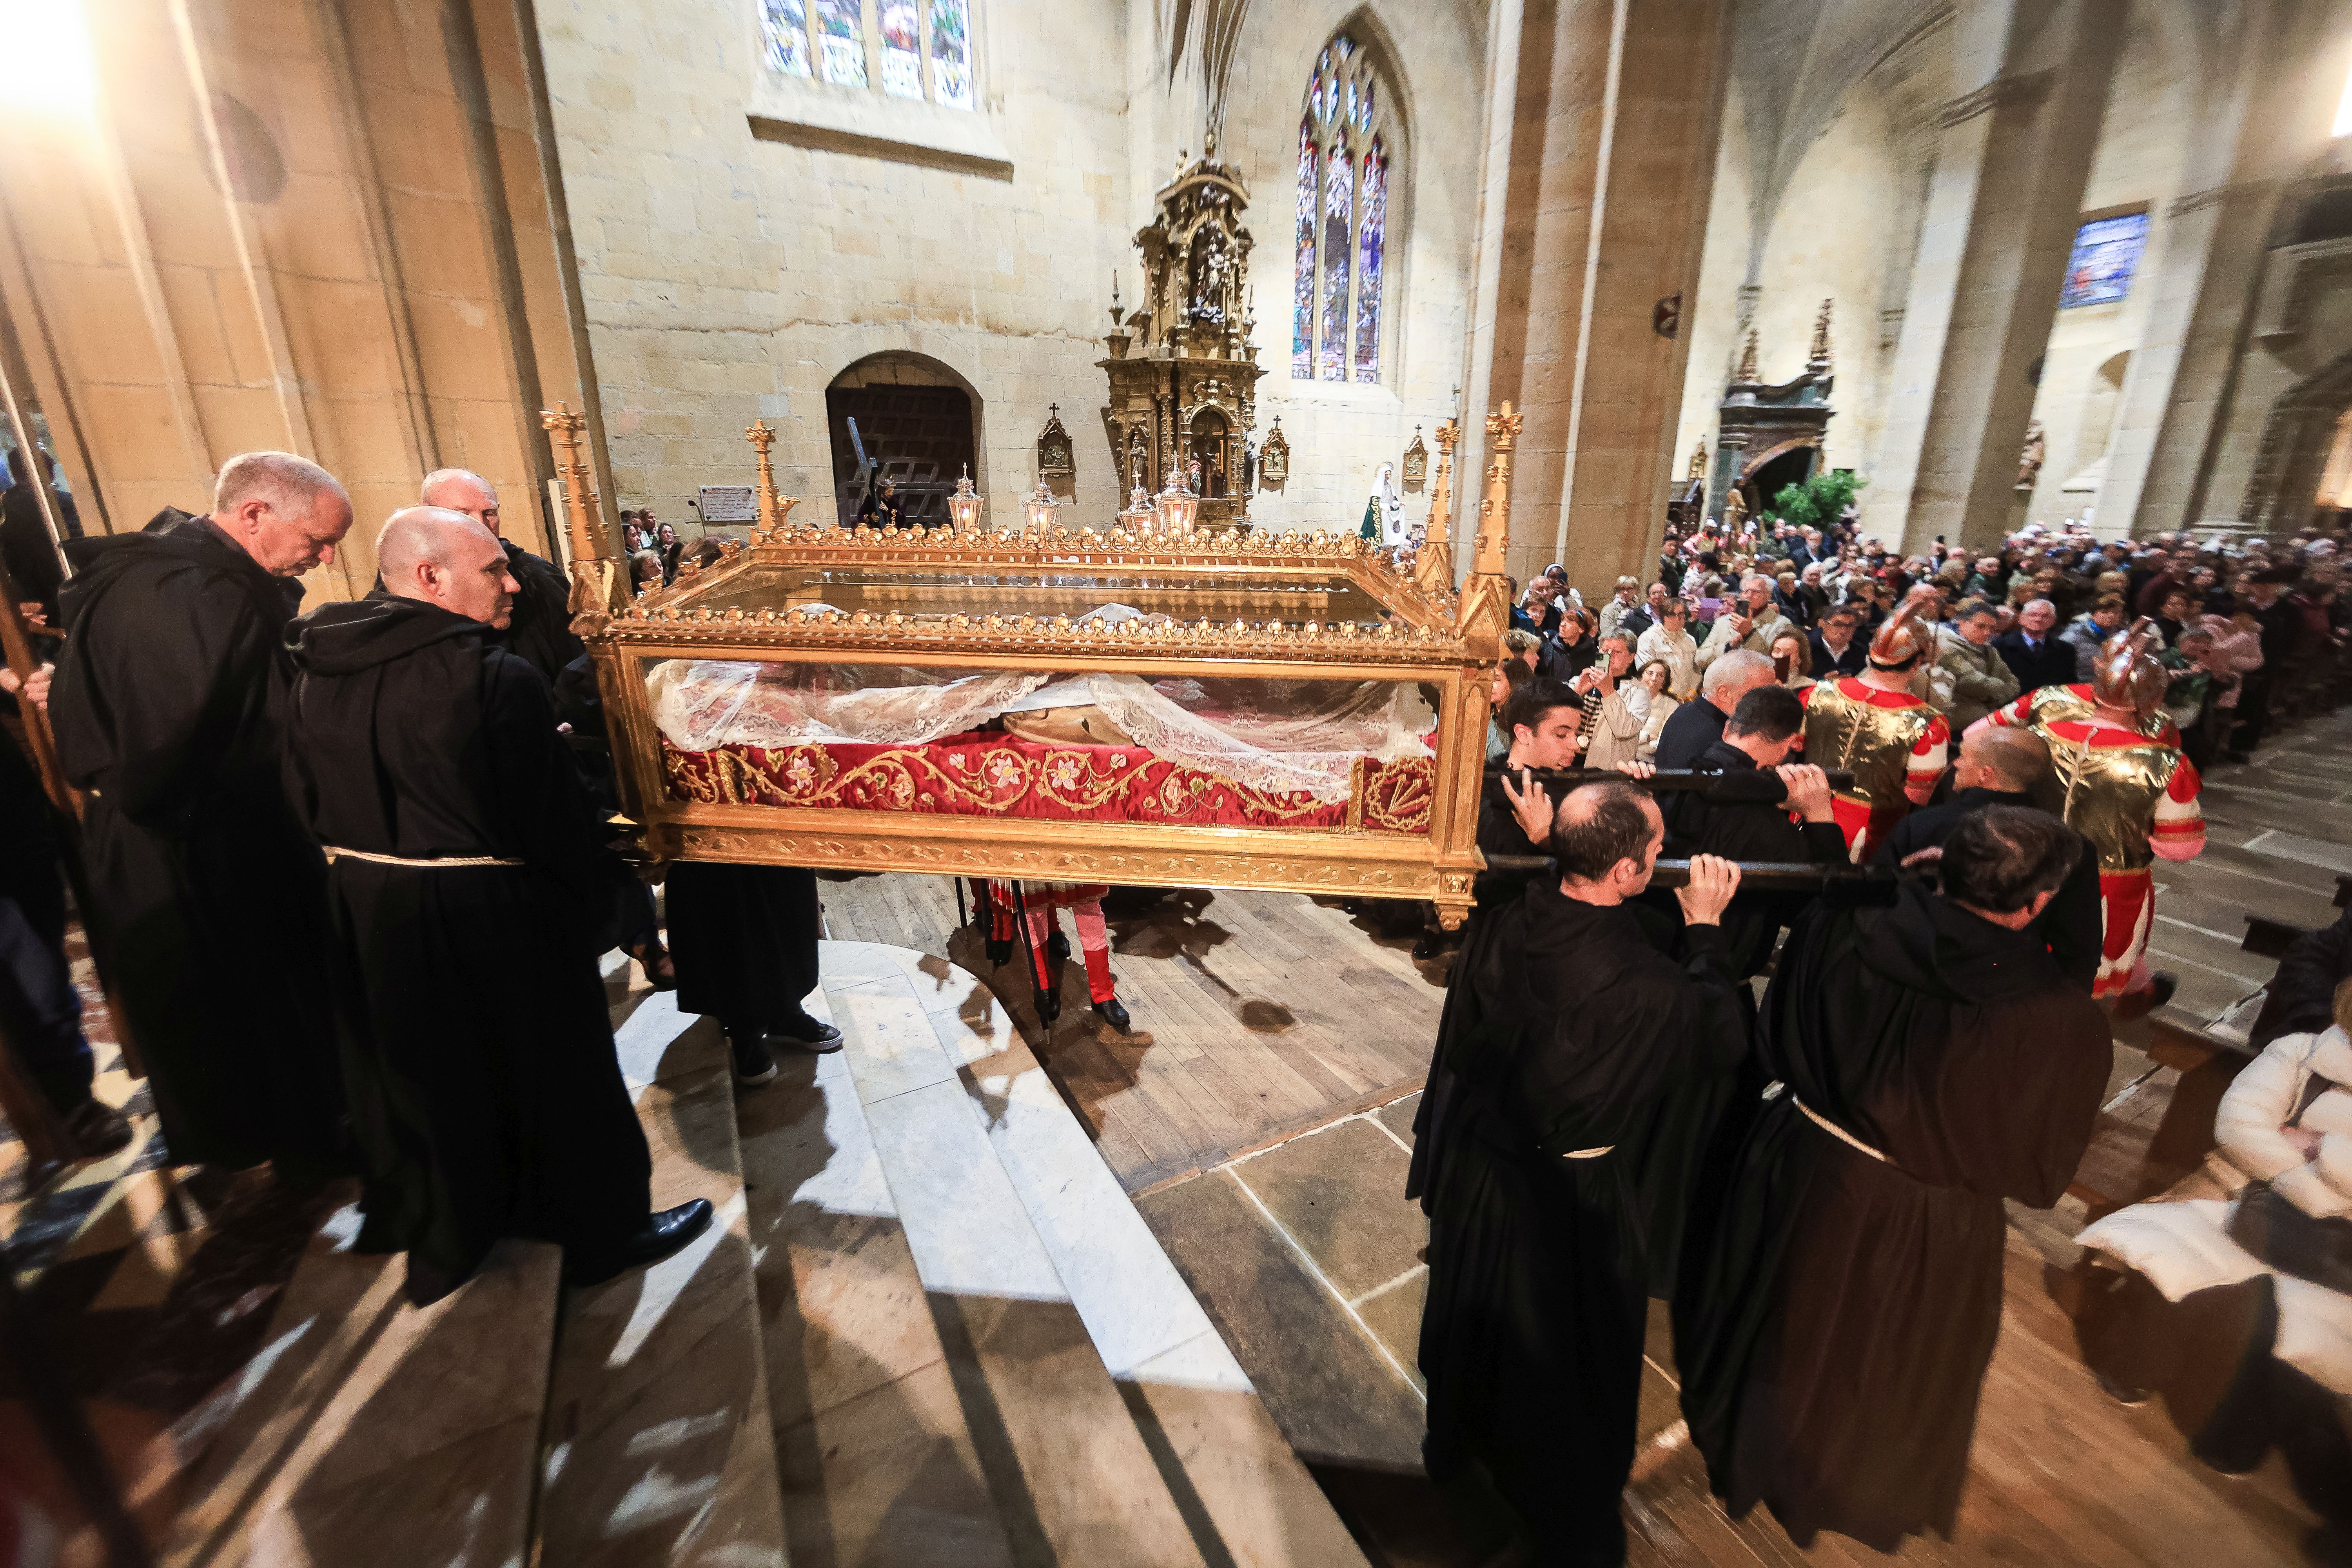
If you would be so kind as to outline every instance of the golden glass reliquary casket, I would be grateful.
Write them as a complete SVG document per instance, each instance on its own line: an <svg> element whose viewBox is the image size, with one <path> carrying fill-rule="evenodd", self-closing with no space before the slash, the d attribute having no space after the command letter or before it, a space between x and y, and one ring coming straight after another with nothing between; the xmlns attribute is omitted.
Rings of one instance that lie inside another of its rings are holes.
<svg viewBox="0 0 2352 1568"><path fill-rule="evenodd" d="M1226 887L1430 900L1450 927L1468 910L1491 683L1508 609L1499 569L1476 572L1455 592L1444 539L1443 469L1427 545L1408 576L1356 536L1183 531L791 529L769 476L761 426L761 525L709 565L634 600L622 590L625 564L596 552L585 466L567 464L574 552L574 624L595 662L624 806L653 858L1137 885ZM1490 479L1478 563L1498 567L1509 458L1507 429Z"/></svg>

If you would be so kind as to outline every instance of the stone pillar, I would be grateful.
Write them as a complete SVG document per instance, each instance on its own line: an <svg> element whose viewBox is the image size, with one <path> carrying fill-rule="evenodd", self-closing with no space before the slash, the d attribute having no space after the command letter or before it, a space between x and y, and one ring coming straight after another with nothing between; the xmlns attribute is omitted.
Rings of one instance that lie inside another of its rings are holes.
<svg viewBox="0 0 2352 1568"><path fill-rule="evenodd" d="M2064 0L2056 6L1995 0L1963 8L1955 28L1955 80L1967 89L1945 107L1900 340L1877 469L1864 494L1863 531L1916 552L1937 536L1971 543L1996 536L2009 524L2018 464L2034 395L2033 368L2046 348L2128 8L2126 0Z"/></svg>
<svg viewBox="0 0 2352 1568"><path fill-rule="evenodd" d="M537 413L560 399L592 413L590 447L607 498L601 426L538 69L538 39L528 0L297 0L269 7L185 7L184 0L85 0L96 69L95 98L16 120L0 153L0 181L18 242L0 254L0 278L15 321L44 324L27 344L45 415L93 527L135 531L162 505L203 510L218 464L239 451L272 447L310 456L343 479L354 498L356 524L334 563L305 579L314 597L363 594L374 579L373 534L436 466L476 468L500 487L505 530L528 549L554 553L545 481L553 473Z"/></svg>
<svg viewBox="0 0 2352 1568"><path fill-rule="evenodd" d="M2161 254L2152 259L2145 283L2157 290L2142 342L2135 350L2098 500L2098 521L2145 535L2236 514L2238 495L2212 496L2211 481L2272 238L2271 227L2282 189L2294 172L2328 143L2342 80L2343 50L2327 47L2330 31L2341 24L2341 8L2307 7L2285 16L2250 7L2234 71L2208 89L2212 130L2193 142L2188 194L2170 204Z"/></svg>
<svg viewBox="0 0 2352 1568"><path fill-rule="evenodd" d="M1723 99L1725 0L1524 0L1496 9L1477 319L1474 322L1470 426L1485 409L1515 403L1524 414L1507 547L1508 572L1522 579L1556 559L1590 597L1622 573L1646 574L1661 536L1686 342L1656 334L1652 321L1660 302L1680 293L1686 321L1695 294Z"/></svg>

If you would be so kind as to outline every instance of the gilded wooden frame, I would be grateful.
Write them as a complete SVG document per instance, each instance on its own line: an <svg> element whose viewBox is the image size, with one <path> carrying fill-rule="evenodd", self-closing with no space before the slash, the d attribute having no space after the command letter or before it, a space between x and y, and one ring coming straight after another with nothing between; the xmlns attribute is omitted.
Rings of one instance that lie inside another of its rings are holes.
<svg viewBox="0 0 2352 1568"><path fill-rule="evenodd" d="M1437 577L1402 578L1364 542L1348 534L1194 532L1179 540L1082 530L978 531L791 529L788 499L762 496L763 526L711 567L635 600L625 596L615 563L596 552L585 465L576 462L576 416L550 415L574 518L574 623L596 667L624 805L654 858L1172 886L1213 886L1429 900L1450 928L1466 913L1479 858L1475 843L1491 682L1507 616L1501 563L1514 414L1489 419L1497 443L1477 541L1478 569L1456 592ZM878 657L908 666L1424 682L1438 694L1430 832L1081 822L692 802L670 794L643 667L667 657L819 664ZM1180 572L1238 588L1296 581L1302 566L1345 580L1381 606L1387 620L1375 630L1202 621L1149 628L1024 616L810 615L800 610L713 608L704 604L770 566L988 574L1064 571L1110 580Z"/></svg>

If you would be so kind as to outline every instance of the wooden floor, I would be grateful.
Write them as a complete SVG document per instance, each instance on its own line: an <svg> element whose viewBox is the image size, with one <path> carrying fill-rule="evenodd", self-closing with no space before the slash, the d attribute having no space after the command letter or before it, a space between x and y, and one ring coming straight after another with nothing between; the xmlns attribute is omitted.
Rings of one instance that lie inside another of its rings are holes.
<svg viewBox="0 0 2352 1568"><path fill-rule="evenodd" d="M1350 1113L1397 1100L1423 1084L1444 998L1436 967L1415 964L1407 940L1383 940L1339 907L1297 895L1225 890L1116 891L1107 905L1119 994L1134 1029L1121 1037L1091 1021L1082 967L1074 955L1062 976L1063 1013L1050 1034L1040 1029L1019 958L998 971L973 932L956 940L955 887L949 879L891 873L820 885L829 936L890 943L950 959L987 979L1002 997L1128 1191L1138 1194Z"/></svg>

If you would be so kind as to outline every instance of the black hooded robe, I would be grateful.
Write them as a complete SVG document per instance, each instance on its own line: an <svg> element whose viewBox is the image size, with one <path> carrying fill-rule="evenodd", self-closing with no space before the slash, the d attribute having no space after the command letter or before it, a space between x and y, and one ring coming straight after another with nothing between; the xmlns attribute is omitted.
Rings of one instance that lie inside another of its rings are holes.
<svg viewBox="0 0 2352 1568"><path fill-rule="evenodd" d="M324 862L284 796L278 703L284 678L279 639L301 596L298 581L271 575L206 519L167 510L141 533L75 541L68 548L78 570L58 595L67 632L49 709L65 777L88 795L82 847L91 899L85 922L131 1038L144 1058L171 1160L240 1168L273 1160L311 1177L345 1165L344 1103L324 973Z"/></svg>
<svg viewBox="0 0 2352 1568"><path fill-rule="evenodd" d="M1702 1076L1674 1087L1659 1102L1648 1128L1627 1142L1643 1214L1652 1297L1671 1300L1687 1247L1703 1246L1728 1171L1770 1073L1760 1053L1751 1051L1735 1074ZM1669 797L1667 852L1678 857L1709 854L1736 861L1845 865L1850 854L1837 825L1793 823L1785 805L1685 791ZM1780 930L1802 913L1808 895L1749 891L1737 895L1722 917L1719 936L1746 1032L1752 1034L1755 1010L1749 979L1766 969ZM1691 765L1702 771L1748 776L1748 788L1768 787L1754 760L1727 741L1716 741ZM1644 900L1671 919L1676 911L1671 894L1659 891Z"/></svg>
<svg viewBox="0 0 2352 1568"><path fill-rule="evenodd" d="M510 625L505 636L505 646L535 668L552 689L570 663L584 655L583 644L571 630L570 584L562 568L501 537L499 542L519 590L513 597Z"/></svg>
<svg viewBox="0 0 2352 1568"><path fill-rule="evenodd" d="M1443 1066L1455 1082L1447 1115L1417 1146L1430 1218L1429 1276L1418 1357L1429 1388L1426 1470L1443 1485L1480 1463L1528 1526L1539 1563L1620 1563L1626 1549L1619 1502L1633 1458L1646 1316L1646 1275L1632 1173L1617 1144L1643 1124L1671 1084L1733 1070L1747 1047L1738 1009L1713 928L1692 928L1689 962L1678 965L1650 945L1630 908L1582 904L1539 882L1494 917L1488 941L1465 951L1452 990Z"/></svg>
<svg viewBox="0 0 2352 1568"><path fill-rule="evenodd" d="M1673 1314L1684 1411L1717 1493L1735 1519L1762 1500L1801 1547L1828 1529L1891 1552L1906 1533L1953 1528L1979 1393L2001 1321L2006 1197L2046 1207L2066 1189L2088 1144L2113 1056L2101 1009L2063 976L2042 942L1981 919L1914 884L1888 910L1839 910L1818 904L1792 928L1764 1008L1765 1038L1787 1088L1761 1111L1744 1145L1704 1268L1687 1268ZM1886 1157L1864 1152L1808 1118L1807 1109Z"/></svg>
<svg viewBox="0 0 2352 1568"><path fill-rule="evenodd" d="M426 603L377 595L315 610L289 629L295 677L288 709L289 793L322 844L405 859L506 858L522 865L412 867L337 855L329 876L337 1018L356 1132L368 1158L362 1252L408 1251L412 1300L427 1301L463 1280L500 1237L554 1240L585 1271L648 1218L650 1153L616 1058L597 954L629 871L614 852L560 738L544 682L484 626Z"/></svg>
<svg viewBox="0 0 2352 1568"><path fill-rule="evenodd" d="M2063 974L2089 993L2102 958L2104 910L2100 894L2097 853L2087 838L2078 834L2080 853L2076 868L2028 931L2042 939ZM1918 850L1941 847L1966 816L1990 805L2010 805L2042 810L2048 809L2029 793L1999 791L1979 786L1957 791L1947 802L1906 813L1876 848L1873 864L1893 868Z"/></svg>
<svg viewBox="0 0 2352 1568"><path fill-rule="evenodd" d="M669 939L678 985L679 1010L716 1017L732 1026L788 1034L807 1026L803 1000L818 984L819 901L814 871L804 868L682 861L670 865L664 889Z"/></svg>

